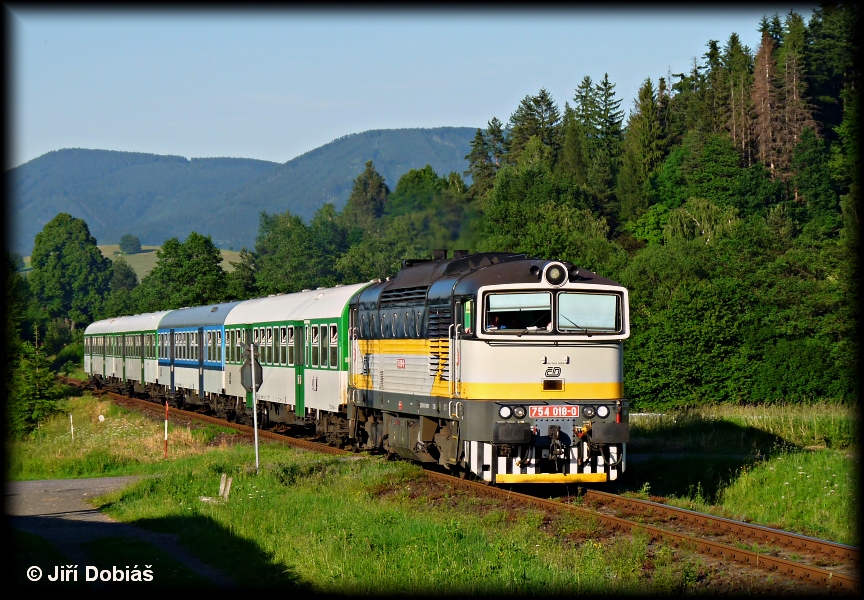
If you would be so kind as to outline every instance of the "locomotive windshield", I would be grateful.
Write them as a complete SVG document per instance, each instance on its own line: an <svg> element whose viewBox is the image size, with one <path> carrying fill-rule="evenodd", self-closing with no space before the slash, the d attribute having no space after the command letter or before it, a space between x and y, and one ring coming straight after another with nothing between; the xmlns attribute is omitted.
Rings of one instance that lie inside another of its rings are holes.
<svg viewBox="0 0 864 600"><path fill-rule="evenodd" d="M550 332L554 330L559 333L616 333L621 329L619 296L615 294L560 292L556 294L553 320L553 295L549 292L515 293L494 293L487 296L485 315L485 331L490 332L511 332L515 330L522 332Z"/></svg>
<svg viewBox="0 0 864 600"><path fill-rule="evenodd" d="M546 329L551 326L552 302L552 294L547 292L540 293L515 293L493 294L488 296L486 329L489 331L537 328Z"/></svg>
<svg viewBox="0 0 864 600"><path fill-rule="evenodd" d="M559 331L566 332L577 331L611 333L618 331L618 296L613 294L570 293L566 292L558 294L558 310L557 327Z"/></svg>

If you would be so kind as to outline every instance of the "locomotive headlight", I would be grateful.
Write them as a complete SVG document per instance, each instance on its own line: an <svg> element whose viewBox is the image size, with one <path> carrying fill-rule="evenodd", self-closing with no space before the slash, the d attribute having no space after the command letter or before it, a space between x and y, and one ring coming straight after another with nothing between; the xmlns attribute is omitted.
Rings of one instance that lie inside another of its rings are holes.
<svg viewBox="0 0 864 600"><path fill-rule="evenodd" d="M595 413L595 411L594 407L590 406L586 406L583 410L583 416L590 419L590 418L594 417Z"/></svg>
<svg viewBox="0 0 864 600"><path fill-rule="evenodd" d="M547 265L544 274L544 279L551 285L556 286L560 286L567 282L568 276L567 269L563 264L555 262Z"/></svg>
<svg viewBox="0 0 864 600"><path fill-rule="evenodd" d="M507 419L511 417L513 413L511 407L507 406L501 406L499 410L499 414L501 418Z"/></svg>
<svg viewBox="0 0 864 600"><path fill-rule="evenodd" d="M597 416L600 418L605 419L609 414L609 408L606 406L599 406L596 411Z"/></svg>
<svg viewBox="0 0 864 600"><path fill-rule="evenodd" d="M520 419L525 417L526 413L526 409L522 406L518 406L513 409L513 413L515 417Z"/></svg>

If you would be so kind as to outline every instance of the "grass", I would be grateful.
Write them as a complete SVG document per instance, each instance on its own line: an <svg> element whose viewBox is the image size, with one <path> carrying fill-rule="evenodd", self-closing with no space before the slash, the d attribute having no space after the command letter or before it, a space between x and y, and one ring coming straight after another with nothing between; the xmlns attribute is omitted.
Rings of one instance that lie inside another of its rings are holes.
<svg viewBox="0 0 864 600"><path fill-rule="evenodd" d="M680 593L708 581L701 560L686 551L657 546L642 536L618 537L588 518L558 517L503 501L472 497L455 490L430 486L417 465L368 456L327 457L270 443L261 444L261 474L254 473L254 449L248 444L216 444L225 437L219 429L171 427L172 459L161 459L162 424L89 396L67 400L64 406L75 422L75 442L71 440L67 413L48 420L35 435L10 446L9 474L12 478L79 477L103 474L152 474L131 487L99 499L99 506L113 517L158 532L172 532L190 552L246 587L279 586L301 592L377 595L445 593L449 594L598 593ZM140 565L150 550L108 540L87 551ZM200 496L216 497L222 472L234 478L229 501L217 504L201 502ZM182 573L176 574L179 580L198 585Z"/></svg>
<svg viewBox="0 0 864 600"><path fill-rule="evenodd" d="M162 424L89 396L67 400L64 407L76 424L75 442L71 440L67 413L50 420L34 435L10 446L8 475L14 478L81 477L102 474L159 474L99 499L100 507L113 517L154 531L175 533L188 550L245 586L281 586L303 592L373 595L398 594L672 593L709 589L715 574L692 555L635 535L622 538L585 517L552 515L499 500L472 497L455 490L430 486L416 465L366 456L327 457L268 443L261 445L261 473L253 473L254 451L249 444L227 444L222 428L171 427L171 460L162 460ZM729 445L737 452L749 447L753 451L742 458L735 454L683 458L670 451L665 457L628 466L626 485L637 494L650 495L666 487L674 504L856 544L856 465L853 447L806 449L803 445L823 434L824 422L804 428L799 420L769 412L747 415L739 410L731 414L673 417L646 425L634 417L634 431L646 436L665 434L668 449L678 447L694 430L738 433ZM234 478L228 502L202 503L200 496L216 497L222 472ZM719 433L703 437L701 450L723 448ZM783 441L761 453L766 439ZM754 590L765 582L752 581Z"/></svg>
<svg viewBox="0 0 864 600"><path fill-rule="evenodd" d="M859 469L857 412L853 407L824 403L798 405L742 406L715 406L659 415L631 416L632 443L628 445L628 453L657 453L651 460L630 464L621 488L635 495L657 494L668 498L671 504L853 545L858 544L857 494Z"/></svg>
<svg viewBox="0 0 864 600"><path fill-rule="evenodd" d="M172 531L204 559L236 579L243 586L287 585L315 592L361 595L437 593L448 594L481 594L677 592L695 585L701 567L697 558L650 545L646 537L613 538L594 524L570 516L554 520L535 510L503 506L497 501L469 497L453 491L442 494L424 489L420 469L415 465L369 457L354 460L326 457L269 444L260 448L264 466L258 476L246 468L253 460L251 448L237 445L223 452L203 455L154 479L145 480L130 489L103 497L103 509L116 518L158 531ZM214 496L222 471L235 478L228 503L216 505L199 502L199 496ZM259 552L244 551L245 561L236 561L239 550L233 546L253 541Z"/></svg>
<svg viewBox="0 0 864 600"><path fill-rule="evenodd" d="M672 502L683 507L763 524L781 529L799 532L806 535L853 545L859 545L857 504L858 476L858 464L842 452L830 450L819 451L781 452L760 461L743 466L735 478L722 488L712 504L697 488L687 499Z"/></svg>
<svg viewBox="0 0 864 600"><path fill-rule="evenodd" d="M34 586L45 587L53 585L70 585L74 587L82 587L81 576L78 582L51 583L46 577L53 572L54 566L70 564L68 560L55 546L39 536L18 530L12 529L10 542L14 550L12 554L11 569L13 587L30 587ZM32 582L26 577L27 569L32 566L39 566L43 572L40 581Z"/></svg>
<svg viewBox="0 0 864 600"><path fill-rule="evenodd" d="M89 395L61 401L61 413L43 423L30 435L9 445L7 449L7 480L20 480L87 477L155 473L163 467L164 431L160 423L136 412L124 409L107 400L98 400ZM172 459L215 451L214 440L221 439L224 447L227 435L233 435L234 431L210 425L194 429L169 423L169 454ZM70 426L70 414L75 433Z"/></svg>
<svg viewBox="0 0 864 600"><path fill-rule="evenodd" d="M735 405L715 405L675 412L631 416L631 444L627 447L630 452L700 452L710 453L766 455L785 447L810 447L844 449L859 443L857 410L850 406L822 402L799 404L749 406Z"/></svg>
<svg viewBox="0 0 864 600"><path fill-rule="evenodd" d="M143 581L143 572L147 570L151 571L152 581L147 582L148 588L193 588L211 587L212 583L179 563L172 557L160 549L140 540L129 538L108 536L92 540L83 544L84 548L92 562L88 564L100 570L112 570L112 577L114 568L122 572L123 581L110 583L108 587L128 587L130 580L134 585L135 569L142 572L138 577ZM79 571L79 578L85 577L83 565Z"/></svg>

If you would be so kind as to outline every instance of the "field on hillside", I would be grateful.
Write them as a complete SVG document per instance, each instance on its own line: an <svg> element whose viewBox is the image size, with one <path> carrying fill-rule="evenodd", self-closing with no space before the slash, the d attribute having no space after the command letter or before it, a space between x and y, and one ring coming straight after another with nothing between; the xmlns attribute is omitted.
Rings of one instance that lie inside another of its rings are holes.
<svg viewBox="0 0 864 600"><path fill-rule="evenodd" d="M157 246L142 246L142 252L131 255L122 255L134 270L140 282L143 277L150 272L155 265L157 260L156 251L161 247ZM235 269L229 263L239 261L240 251L221 250L223 258L221 265L226 272L230 272ZM114 261L120 255L119 245L100 245L98 247L104 256ZM30 262L31 256L24 257L25 269L21 272L28 272L31 267Z"/></svg>
<svg viewBox="0 0 864 600"><path fill-rule="evenodd" d="M131 255L122 255L125 260L130 264L135 271L139 281L148 273L152 270L157 261L156 251L161 247L157 246L142 246L142 252ZM221 265L226 272L230 272L235 269L230 265L230 261L238 262L240 251L221 250L223 258ZM119 245L100 245L99 248L103 255L113 260L120 256Z"/></svg>

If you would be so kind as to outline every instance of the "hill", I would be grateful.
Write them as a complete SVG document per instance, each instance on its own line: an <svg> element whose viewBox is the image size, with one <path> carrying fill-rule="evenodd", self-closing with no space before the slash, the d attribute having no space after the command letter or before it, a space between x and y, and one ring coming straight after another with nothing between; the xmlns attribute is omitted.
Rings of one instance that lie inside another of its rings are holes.
<svg viewBox="0 0 864 600"><path fill-rule="evenodd" d="M377 130L345 136L282 164L243 158L193 158L101 150L67 149L50 152L5 173L7 188L10 192L8 249L30 255L35 235L60 211L84 219L100 244L116 244L127 232L139 237L142 244L159 246L169 237L185 238L192 230L211 236L219 248L253 247L261 211L278 214L287 210L308 219L327 201L341 208L347 199L354 180L370 159L392 189L404 172L430 164L439 174L464 171L475 128L444 127L432 129Z"/></svg>
<svg viewBox="0 0 864 600"><path fill-rule="evenodd" d="M126 262L132 267L135 272L139 282L150 272L157 262L156 252L161 248L158 246L142 246L142 251L138 253L130 255L122 255ZM240 251L221 250L223 258L221 265L226 272L231 272L235 268L229 263L239 261ZM116 260L121 255L119 245L99 245L99 249L102 255L112 260ZM25 267L22 271L25 275L30 272L30 256L24 257Z"/></svg>

